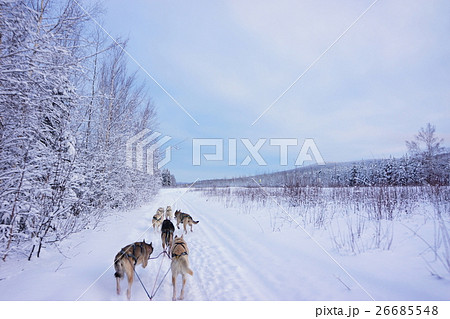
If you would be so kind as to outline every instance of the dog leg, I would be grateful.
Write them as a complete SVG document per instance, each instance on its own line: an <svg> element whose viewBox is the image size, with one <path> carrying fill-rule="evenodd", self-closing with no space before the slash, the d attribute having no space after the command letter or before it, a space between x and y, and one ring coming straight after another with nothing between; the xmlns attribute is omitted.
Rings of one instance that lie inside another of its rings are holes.
<svg viewBox="0 0 450 319"><path fill-rule="evenodd" d="M117 277L116 278L116 289L117 295L120 295L121 291L120 286L120 282L121 278Z"/></svg>
<svg viewBox="0 0 450 319"><path fill-rule="evenodd" d="M173 295L172 300L175 301L176 301L176 277L172 276L173 293Z"/></svg>
<svg viewBox="0 0 450 319"><path fill-rule="evenodd" d="M186 281L186 277L184 273L182 275L182 287L179 299L182 300L184 299L184 292Z"/></svg>
<svg viewBox="0 0 450 319"><path fill-rule="evenodd" d="M132 278L128 280L127 296L127 299L130 300L131 298L131 288L133 280Z"/></svg>
<svg viewBox="0 0 450 319"><path fill-rule="evenodd" d="M127 272L128 285L127 292L127 299L130 300L131 298L131 289L133 282L134 273L131 273L131 274Z"/></svg>

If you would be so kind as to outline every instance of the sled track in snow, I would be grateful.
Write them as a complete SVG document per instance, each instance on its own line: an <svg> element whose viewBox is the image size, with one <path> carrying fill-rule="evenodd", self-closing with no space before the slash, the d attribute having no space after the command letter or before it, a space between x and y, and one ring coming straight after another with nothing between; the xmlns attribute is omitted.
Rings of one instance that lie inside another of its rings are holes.
<svg viewBox="0 0 450 319"><path fill-rule="evenodd" d="M191 263L195 273L191 281L199 280L205 288L210 300L249 300L262 299L266 299L270 296L270 292L265 287L261 286L258 279L253 273L255 269L249 269L248 266L253 264L245 248L245 242L239 241L246 234L238 234L234 226L226 222L226 216L215 216L215 211L206 211L201 207L196 207L184 197L181 200L184 211L192 215L195 220L200 220L200 223L193 227L194 232L192 234L188 229L188 233L185 237L191 250ZM258 253L255 249L256 244L252 243L252 254ZM264 247L258 246L258 250L263 253ZM240 294L236 295L237 290Z"/></svg>

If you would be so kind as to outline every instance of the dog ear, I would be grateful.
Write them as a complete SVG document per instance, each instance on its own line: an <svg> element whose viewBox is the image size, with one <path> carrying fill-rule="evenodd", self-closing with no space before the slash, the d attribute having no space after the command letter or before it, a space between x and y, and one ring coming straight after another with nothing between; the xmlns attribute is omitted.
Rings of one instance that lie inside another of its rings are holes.
<svg viewBox="0 0 450 319"><path fill-rule="evenodd" d="M143 239L143 243L145 244L145 239Z"/></svg>

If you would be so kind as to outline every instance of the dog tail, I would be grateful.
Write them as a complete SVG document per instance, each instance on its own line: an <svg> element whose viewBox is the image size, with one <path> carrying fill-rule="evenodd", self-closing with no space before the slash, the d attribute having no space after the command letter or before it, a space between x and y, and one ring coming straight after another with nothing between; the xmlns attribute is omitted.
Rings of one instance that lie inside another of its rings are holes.
<svg viewBox="0 0 450 319"><path fill-rule="evenodd" d="M124 271L122 263L121 255L119 254L118 254L115 259L114 265L115 271L114 277L122 279L124 276Z"/></svg>
<svg viewBox="0 0 450 319"><path fill-rule="evenodd" d="M181 263L182 261L183 265L184 271L192 276L193 276L194 273L193 273L192 269L190 269L188 260L184 259L182 259Z"/></svg>
<svg viewBox="0 0 450 319"><path fill-rule="evenodd" d="M196 221L192 220L194 224L198 224L199 222L200 221Z"/></svg>

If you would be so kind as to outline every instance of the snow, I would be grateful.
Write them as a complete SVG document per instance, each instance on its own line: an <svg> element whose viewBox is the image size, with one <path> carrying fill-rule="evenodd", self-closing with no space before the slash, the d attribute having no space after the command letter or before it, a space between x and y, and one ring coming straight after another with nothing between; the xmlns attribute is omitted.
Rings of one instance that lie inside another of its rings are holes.
<svg viewBox="0 0 450 319"><path fill-rule="evenodd" d="M178 209L190 214L201 223L193 226L194 231L184 235L190 250L190 264L195 276L188 278L185 294L185 300L371 300L371 296L376 300L450 300L450 280L431 275L420 254L426 248L421 241L399 225L395 225L395 239L390 250L373 249L354 255L343 255L333 248L328 231L308 231L314 240L301 228L293 224L274 232L271 226L271 208L253 206L245 215L236 207L225 207L222 203L204 195L200 192L177 188L161 190L154 200L141 208L122 212L113 211L94 229L87 229L72 235L55 247L44 249L40 258L34 258L29 262L24 258L10 258L0 264L0 300L126 300L126 280L122 280L122 295L116 295L114 272L112 264L115 254L127 244L144 239L153 242L154 250L152 257L156 256L162 251L160 235L151 228L151 220L158 207L172 205L173 210ZM170 261L165 257L150 261L146 269L138 266L137 271L150 293L169 267ZM172 291L170 272L155 295L157 301L171 300ZM149 300L136 277L132 290L132 300ZM176 235L181 235L182 230L176 230ZM155 278L160 267L159 279Z"/></svg>

